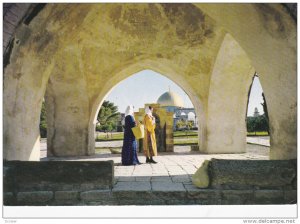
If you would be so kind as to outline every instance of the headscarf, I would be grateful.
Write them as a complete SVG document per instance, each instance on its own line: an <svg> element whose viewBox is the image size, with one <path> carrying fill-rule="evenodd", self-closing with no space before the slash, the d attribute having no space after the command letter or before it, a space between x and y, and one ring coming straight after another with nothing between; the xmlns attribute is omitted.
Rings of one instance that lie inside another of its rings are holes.
<svg viewBox="0 0 300 224"><path fill-rule="evenodd" d="M128 115L134 116L134 109L132 105L129 105L126 109L125 113L125 117Z"/></svg>
<svg viewBox="0 0 300 224"><path fill-rule="evenodd" d="M145 114L147 114L151 116L152 116L152 113L148 105L145 109Z"/></svg>
<svg viewBox="0 0 300 224"><path fill-rule="evenodd" d="M124 127L125 125L125 118L126 116L130 115L133 116L133 120L134 118L134 109L132 105L130 105L126 108L125 115L125 116L123 120L121 122Z"/></svg>

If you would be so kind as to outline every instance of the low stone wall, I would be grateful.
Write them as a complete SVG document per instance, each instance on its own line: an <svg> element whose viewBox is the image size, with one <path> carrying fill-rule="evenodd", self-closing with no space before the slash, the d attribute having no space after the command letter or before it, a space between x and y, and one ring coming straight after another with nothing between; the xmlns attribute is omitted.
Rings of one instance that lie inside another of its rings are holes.
<svg viewBox="0 0 300 224"><path fill-rule="evenodd" d="M208 165L208 174L210 182L210 188L219 189L288 189L297 189L297 160L228 160L212 159Z"/></svg>
<svg viewBox="0 0 300 224"><path fill-rule="evenodd" d="M103 162L80 162L58 161L36 162L4 162L4 205L119 205L229 205L274 204L297 204L297 160L280 161L218 160L207 161L206 175L208 175L209 183L206 188L198 188L190 182L175 183L164 181L155 183L147 181L132 182L128 181L113 185L113 161Z"/></svg>
<svg viewBox="0 0 300 224"><path fill-rule="evenodd" d="M4 205L44 205L61 204L81 204L80 193L93 190L108 191L113 188L114 178L114 165L113 161L44 161L40 162L24 161L4 161L4 183Z"/></svg>

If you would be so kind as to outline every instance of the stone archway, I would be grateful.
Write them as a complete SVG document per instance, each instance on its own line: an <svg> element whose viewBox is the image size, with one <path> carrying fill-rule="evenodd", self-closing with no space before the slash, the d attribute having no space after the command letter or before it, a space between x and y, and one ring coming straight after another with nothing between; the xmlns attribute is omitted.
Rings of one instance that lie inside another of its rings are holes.
<svg viewBox="0 0 300 224"><path fill-rule="evenodd" d="M96 122L97 115L103 102L105 98L109 93L117 84L131 75L143 70L147 69L155 71L163 75L173 81L179 86L186 92L195 108L195 112L197 115L198 123L200 124L198 130L198 135L199 149L203 151L206 146L206 127L205 106L199 98L200 98L190 83L185 80L181 75L176 72L177 66L173 64L169 61L165 60L163 62L151 60L143 60L143 61L136 63L126 67L120 72L111 76L111 81L107 82L107 85L103 88L102 88L100 93L93 105L93 109L90 117L89 126L89 142L88 146L90 147L89 151L93 152L94 142L94 133Z"/></svg>
<svg viewBox="0 0 300 224"><path fill-rule="evenodd" d="M88 115L78 129L85 128L85 137L80 140L80 148L76 148L75 153L82 154L93 154L90 135L93 117L103 96L108 92L112 74L118 74L128 66L145 60L160 61L156 66L145 66L140 68L176 68L179 83L184 83L185 78L191 88L182 88L192 92L189 97L195 100L195 105L204 105L197 110L203 110L204 115L198 122L205 125L199 134L200 150L208 153L217 152L212 141L206 147L206 139L212 139L217 135L212 127L214 123L209 120L206 128L206 120L213 110L214 92L211 84L216 71L225 70L216 60L225 35L228 31L244 51L259 75L268 102L271 131L271 159L288 159L297 157L297 132L296 61L296 22L281 4L80 4L47 4L39 14L26 23L22 22L15 28L13 45L9 47L10 51L4 72L4 158L10 160L39 160L38 148L39 143L38 120L42 101L50 74L53 74L55 63L61 63L61 68L57 74L70 74L72 62L78 62L76 73L82 79L82 83L71 91L76 96L88 96L85 100L86 109L84 113ZM57 148L60 149L78 134L83 132L74 127L74 136L64 135L66 127L62 125L54 129L61 134L55 142ZM82 106L80 102L75 101L72 105L66 104L61 100L56 106L55 112L69 110L76 115L77 108ZM69 63L59 62L61 52L67 52ZM68 83L64 76L65 83L58 89L68 90ZM72 123L77 116L70 118ZM58 117L63 114L55 113Z"/></svg>
<svg viewBox="0 0 300 224"><path fill-rule="evenodd" d="M211 77L210 90L208 102L208 133L209 131L207 152L212 153L242 153L246 152L246 131L245 116L246 112L249 82L251 82L254 71L250 61L244 51L239 46L237 42L228 34L225 37L219 52Z"/></svg>
<svg viewBox="0 0 300 224"><path fill-rule="evenodd" d="M294 84L297 83L297 51L296 42L297 34L296 22L284 4L195 4L212 17L215 21L226 29L235 39L244 50L251 61L252 64L260 75L260 80L263 87L265 96L268 102L268 109L270 121L270 145L271 143L270 156L271 159L291 159L297 157L297 94L297 86Z"/></svg>

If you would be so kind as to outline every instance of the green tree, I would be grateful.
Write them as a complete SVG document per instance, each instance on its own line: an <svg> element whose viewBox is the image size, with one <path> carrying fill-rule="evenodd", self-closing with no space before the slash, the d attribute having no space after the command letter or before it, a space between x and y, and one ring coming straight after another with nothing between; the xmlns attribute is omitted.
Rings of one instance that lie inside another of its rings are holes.
<svg viewBox="0 0 300 224"><path fill-rule="evenodd" d="M192 129L192 128L194 124L194 122L192 121L187 121L186 126L188 130Z"/></svg>
<svg viewBox="0 0 300 224"><path fill-rule="evenodd" d="M269 126L265 115L259 115L261 116L251 117L247 117L247 131L250 132L256 132L254 133L261 131L268 131Z"/></svg>
<svg viewBox="0 0 300 224"><path fill-rule="evenodd" d="M98 114L97 119L99 124L98 127L98 131L100 128L100 130L105 132L109 132L113 131L116 127L116 124L119 118L119 116L118 107L114 105L115 104L109 101L104 101L102 105Z"/></svg>
<svg viewBox="0 0 300 224"><path fill-rule="evenodd" d="M40 130L40 134L41 138L46 138L47 136L47 127L46 112L45 103L43 100L42 105L42 107L40 117L40 127L39 125Z"/></svg>
<svg viewBox="0 0 300 224"><path fill-rule="evenodd" d="M185 122L182 120L178 120L176 124L176 129L183 129L181 128L185 127Z"/></svg>
<svg viewBox="0 0 300 224"><path fill-rule="evenodd" d="M255 132L256 126L254 125L256 125L255 121L255 117L247 117L247 131L250 132Z"/></svg>
<svg viewBox="0 0 300 224"><path fill-rule="evenodd" d="M266 121L267 131L269 135L269 119L267 105L265 98L265 97L264 93L262 93L263 103L261 103L261 104L263 108Z"/></svg>

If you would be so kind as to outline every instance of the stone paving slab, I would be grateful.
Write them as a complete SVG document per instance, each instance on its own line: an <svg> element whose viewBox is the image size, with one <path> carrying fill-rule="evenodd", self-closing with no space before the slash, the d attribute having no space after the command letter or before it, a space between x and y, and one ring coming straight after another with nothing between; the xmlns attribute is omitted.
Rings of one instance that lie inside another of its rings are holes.
<svg viewBox="0 0 300 224"><path fill-rule="evenodd" d="M151 176L137 176L139 177L135 177L135 181L139 182L142 181L146 181L150 182L151 178Z"/></svg>
<svg viewBox="0 0 300 224"><path fill-rule="evenodd" d="M183 191L185 192L186 190L183 185L182 183L166 182L153 182L151 183L152 187L152 191L162 191L166 192L179 191Z"/></svg>
<svg viewBox="0 0 300 224"><path fill-rule="evenodd" d="M118 183L114 186L112 191L114 192L115 191L151 191L151 186L150 182L146 181L142 182L142 181L138 182L116 182Z"/></svg>
<svg viewBox="0 0 300 224"><path fill-rule="evenodd" d="M151 178L151 182L172 182L172 179L168 176L155 176Z"/></svg>

